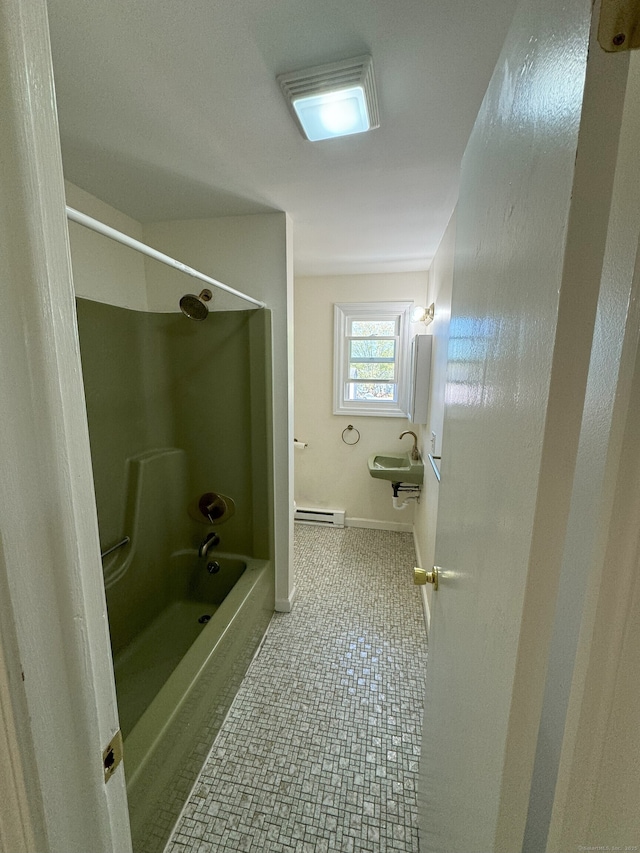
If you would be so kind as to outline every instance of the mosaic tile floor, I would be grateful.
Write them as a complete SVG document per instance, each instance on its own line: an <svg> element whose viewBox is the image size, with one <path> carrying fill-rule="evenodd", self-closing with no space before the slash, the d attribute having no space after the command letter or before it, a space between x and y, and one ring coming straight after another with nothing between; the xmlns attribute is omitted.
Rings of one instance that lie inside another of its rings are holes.
<svg viewBox="0 0 640 853"><path fill-rule="evenodd" d="M420 744L426 641L419 594L411 582L415 556L411 534L353 528L338 530L296 524L296 582L298 597L293 613L274 615L261 651L249 669L165 853L226 853L275 851L287 853L418 851L415 795Z"/></svg>

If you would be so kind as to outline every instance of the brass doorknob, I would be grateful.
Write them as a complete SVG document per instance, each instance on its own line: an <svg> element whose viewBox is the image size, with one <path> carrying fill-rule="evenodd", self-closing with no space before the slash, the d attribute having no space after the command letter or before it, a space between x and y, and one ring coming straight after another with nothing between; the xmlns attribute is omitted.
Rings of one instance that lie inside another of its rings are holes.
<svg viewBox="0 0 640 853"><path fill-rule="evenodd" d="M440 567L434 566L432 571L427 572L427 571L419 567L414 567L414 584L421 585L428 583L433 585L434 590L438 590L439 568Z"/></svg>

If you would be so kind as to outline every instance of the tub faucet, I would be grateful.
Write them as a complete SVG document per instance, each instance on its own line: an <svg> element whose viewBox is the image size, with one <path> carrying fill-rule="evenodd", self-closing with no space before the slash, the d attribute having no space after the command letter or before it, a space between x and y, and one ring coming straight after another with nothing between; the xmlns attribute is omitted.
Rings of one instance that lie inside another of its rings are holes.
<svg viewBox="0 0 640 853"><path fill-rule="evenodd" d="M205 557L207 554L210 548L215 547L220 543L220 538L216 532L210 532L205 538L200 545L198 553L200 557Z"/></svg>
<svg viewBox="0 0 640 853"><path fill-rule="evenodd" d="M403 438L406 434L413 436L414 441L410 456L412 460L416 461L420 460L420 456L417 444L417 435L412 431L405 431L400 434L399 439Z"/></svg>

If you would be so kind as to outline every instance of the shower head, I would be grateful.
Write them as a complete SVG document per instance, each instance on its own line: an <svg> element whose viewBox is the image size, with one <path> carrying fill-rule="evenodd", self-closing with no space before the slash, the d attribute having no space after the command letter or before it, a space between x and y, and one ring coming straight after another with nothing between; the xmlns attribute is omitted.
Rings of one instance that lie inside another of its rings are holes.
<svg viewBox="0 0 640 853"><path fill-rule="evenodd" d="M181 310L184 315L191 319L198 320L203 320L207 318L209 312L205 303L212 299L212 292L208 289L204 289L198 296L191 294L184 295L180 300L179 304Z"/></svg>

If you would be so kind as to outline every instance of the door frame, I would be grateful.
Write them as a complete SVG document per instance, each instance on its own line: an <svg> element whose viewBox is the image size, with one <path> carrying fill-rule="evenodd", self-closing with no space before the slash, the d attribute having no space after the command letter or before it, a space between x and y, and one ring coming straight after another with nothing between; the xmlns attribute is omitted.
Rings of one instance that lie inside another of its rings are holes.
<svg viewBox="0 0 640 853"><path fill-rule="evenodd" d="M10 851L56 850L68 853L95 850L128 853L131 849L124 774L121 766L105 784L102 754L118 727L87 424L76 323L60 147L45 0L0 0L0 143L4 155L0 167L0 270L4 296L0 322L0 346L3 368L0 378L0 410L4 413L0 447L0 707L3 754L11 759L0 763L0 847Z"/></svg>
<svg viewBox="0 0 640 853"><path fill-rule="evenodd" d="M637 189L640 185L640 163L637 154L640 137L640 53L630 55L628 83L623 117L604 280L600 298L579 459L583 476L577 482L575 500L582 512L573 527L574 561L564 560L562 583L580 589L583 606L571 638L566 623L556 632L556 650L563 636L573 670L562 708L565 721L562 741L557 756L557 779L550 805L547 850L563 850L582 845L623 844L603 828L603 809L608 813L605 821L623 827L626 818L635 820L633 831L625 827L636 839L640 828L637 805L640 777L622 757L634 742L640 718L625 686L633 681L633 661L638 660L638 640L640 540L636 523L640 509L640 427L637 416L640 405L640 204ZM601 488L585 502L578 492L586 492L587 476ZM547 690L546 707L552 706L552 696ZM558 715L557 701L548 713Z"/></svg>

